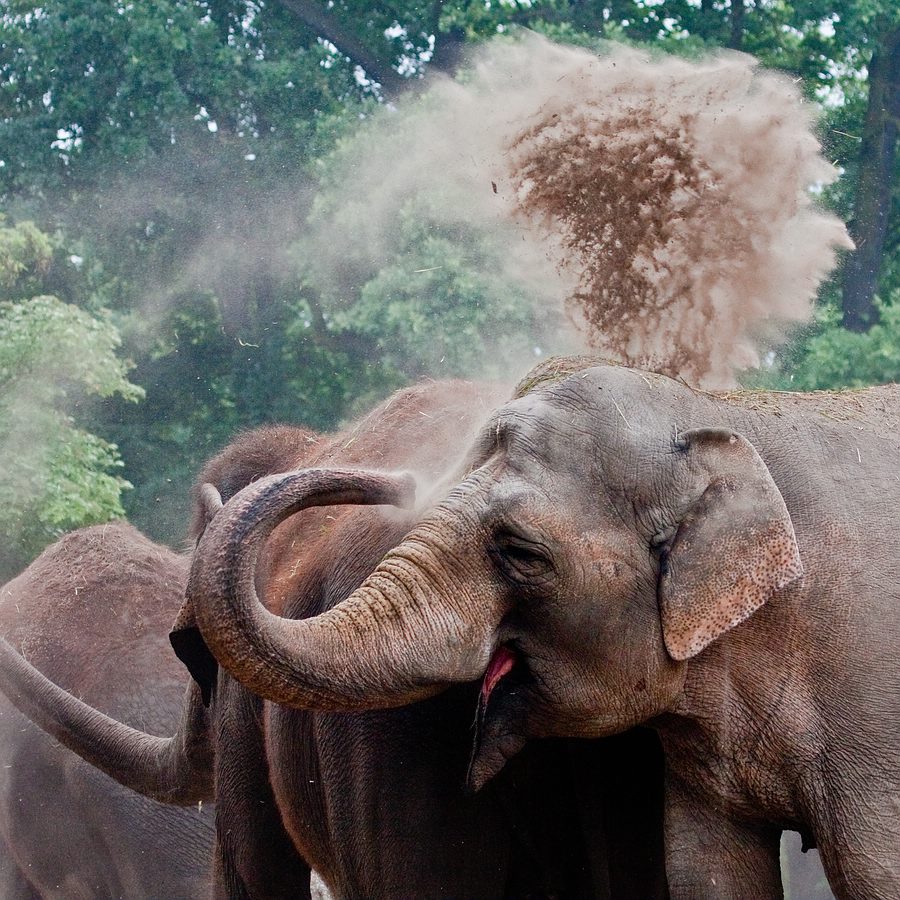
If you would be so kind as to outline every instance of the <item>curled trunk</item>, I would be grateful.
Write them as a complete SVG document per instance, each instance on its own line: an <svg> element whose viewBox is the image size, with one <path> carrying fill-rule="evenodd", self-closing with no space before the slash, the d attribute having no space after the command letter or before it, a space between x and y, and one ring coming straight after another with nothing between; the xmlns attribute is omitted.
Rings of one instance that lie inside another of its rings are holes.
<svg viewBox="0 0 900 900"><path fill-rule="evenodd" d="M19 711L73 752L123 785L154 800L175 805L187 805L212 798L212 752L206 710L201 702L198 688L193 683L188 687L180 723L175 735L168 738L156 737L134 729L108 717L51 682L32 666L4 639L0 638L0 687Z"/></svg>
<svg viewBox="0 0 900 900"><path fill-rule="evenodd" d="M471 531L449 514L437 514L406 538L347 600L314 619L290 620L271 614L260 601L255 590L255 563L265 539L282 520L306 507L341 504L407 504L412 496L412 478L349 470L302 470L259 480L236 495L210 523L194 555L188 591L200 631L213 656L234 677L259 696L286 706L305 709L354 710L398 706L435 694L451 682L473 680L482 674L492 651L493 632L502 612L496 602L459 589L452 568L453 541L471 539Z"/></svg>

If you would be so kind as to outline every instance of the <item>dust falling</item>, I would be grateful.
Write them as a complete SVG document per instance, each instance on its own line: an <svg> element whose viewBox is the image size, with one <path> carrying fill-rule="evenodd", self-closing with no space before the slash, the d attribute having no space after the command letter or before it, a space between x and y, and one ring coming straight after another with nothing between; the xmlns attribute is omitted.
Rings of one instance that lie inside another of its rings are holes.
<svg viewBox="0 0 900 900"><path fill-rule="evenodd" d="M703 385L729 385L735 369L759 365L754 343L765 323L805 320L819 284L834 265L836 247L851 247L842 222L813 209L807 186L833 181L835 170L821 158L813 132L813 114L788 79L756 70L750 57L731 54L695 65L673 58L650 64L636 52L619 50L606 59L578 60L556 53L557 81L526 128L514 138L510 159L519 212L542 227L562 230L564 253L557 263L575 274L578 286L569 301L583 313L593 343L632 364L646 365Z"/></svg>
<svg viewBox="0 0 900 900"><path fill-rule="evenodd" d="M836 170L821 157L814 133L814 112L787 78L758 70L750 56L731 54L695 63L673 58L654 58L615 46L603 57L531 36L521 41L491 44L476 58L466 80L440 82L399 109L385 110L365 131L357 153L351 145L332 174L338 199L315 220L316 265L321 279L351 287L354 270L390 254L397 221L413 198L446 224L480 229L503 243L503 273L545 316L544 346L574 352L588 348L629 364L652 368L706 387L731 386L738 370L759 365L758 343L775 341L786 324L808 318L817 287L835 264L837 249L851 246L842 222L816 209L808 189L834 180Z"/></svg>

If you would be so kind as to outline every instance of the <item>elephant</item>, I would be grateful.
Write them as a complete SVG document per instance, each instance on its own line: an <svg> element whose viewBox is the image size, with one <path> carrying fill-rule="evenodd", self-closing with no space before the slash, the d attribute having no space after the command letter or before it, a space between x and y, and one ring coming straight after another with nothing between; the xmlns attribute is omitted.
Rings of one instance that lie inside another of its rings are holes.
<svg viewBox="0 0 900 900"><path fill-rule="evenodd" d="M318 601L267 610L256 590L269 579L269 551L286 518L307 507L343 502L410 504L414 481L397 458L385 458L376 473L337 468L300 469L245 487L212 519L195 552L186 595L195 612L197 645L243 686L269 702L267 725L274 763L290 751L295 709L355 711L435 703L457 686L478 681L475 749L466 780L472 789L488 789L534 738L604 738L644 726L659 738L665 759L665 860L672 898L770 898L783 896L777 849L782 830L798 831L808 846L818 846L831 889L840 900L884 900L900 896L900 617L900 557L892 544L900 507L900 387L888 386L844 393L705 392L661 375L592 360L570 359L539 366L487 419L453 477L446 480L406 535L339 604ZM300 787L277 780L276 793ZM352 555L356 534L342 549Z"/></svg>
<svg viewBox="0 0 900 900"><path fill-rule="evenodd" d="M192 900L209 892L209 862L214 834L212 805L195 805L182 809L156 803L120 786L64 749L28 723L4 698L0 698L0 895L6 900L90 900L161 897ZM188 559L154 543L125 523L113 523L75 531L48 548L26 571L0 589L0 630L28 659L54 679L109 714L162 734L176 727L188 678L166 647L167 633L181 602L188 571Z"/></svg>
<svg viewBox="0 0 900 900"><path fill-rule="evenodd" d="M193 675L198 688L187 697L182 724L166 748L189 746L195 739L199 695L209 706L217 816L214 878L216 899L308 897L310 865L337 898L443 897L492 900L520 898L667 898L662 839L662 752L656 735L644 728L596 742L562 738L529 746L477 794L465 791L481 690L480 677L403 708L350 712L326 702L316 710L289 709L263 700L217 665L195 623L194 597L190 595L172 633L172 644ZM243 490L259 489L284 472L342 466L349 479L363 466L388 472L403 468L440 493L442 480L457 467L482 421L508 396L508 390L465 382L428 382L397 393L338 436L297 438L284 431L247 434L208 464L198 479L192 535L201 546ZM374 490L372 474L359 474L362 491L348 481L323 507L287 517L260 549L253 579L272 615L312 620L353 593L419 520L423 508L393 509L395 477L380 475L383 491ZM0 686L33 718L76 751L95 759L114 725L101 735L89 727L93 711L56 689L0 643ZM158 765L134 787L159 793ZM133 753L119 768L141 768Z"/></svg>

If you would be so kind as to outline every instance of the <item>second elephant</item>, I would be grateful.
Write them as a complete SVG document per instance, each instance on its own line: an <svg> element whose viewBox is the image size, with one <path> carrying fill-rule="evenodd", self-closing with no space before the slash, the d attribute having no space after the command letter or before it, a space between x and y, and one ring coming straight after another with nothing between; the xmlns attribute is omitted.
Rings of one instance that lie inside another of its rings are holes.
<svg viewBox="0 0 900 900"><path fill-rule="evenodd" d="M0 896L5 900L110 900L163 896L172 900L192 900L210 891L209 859L214 837L214 808L209 802L176 809L131 792L83 762L23 718L5 698L0 698ZM189 560L151 541L123 522L74 531L46 550L26 571L0 589L0 629L34 664L96 706L137 726L165 733L176 727L188 678L168 651L166 633L183 597ZM212 791L199 784L201 795Z"/></svg>
<svg viewBox="0 0 900 900"><path fill-rule="evenodd" d="M468 796L465 791L480 685L461 685L444 694L402 709L351 713L297 711L266 702L218 668L187 614L173 637L209 700L216 747L217 833L216 872L217 898L274 898L302 896L310 862L339 897L398 898L438 896L492 900L532 897L665 898L666 888L662 865L661 752L653 734L639 731L604 742L557 741L531 748L481 792ZM469 383L427 385L400 392L346 433L333 439L295 441L283 432L249 435L212 463L203 476L228 495L251 479L262 491L271 480L267 473L299 466L413 470L421 485L437 485L458 464L479 424L499 400L498 395ZM418 520L421 512L333 505L288 517L289 507L278 510L284 520L259 555L255 580L270 612L288 616L312 616L338 604L357 587ZM48 686L29 689L8 654L1 655L4 689L51 709L56 704ZM362 474L359 484L320 499L327 502L384 501L394 494L393 478L381 476L382 495L369 493L370 477ZM59 738L78 742L71 721L54 725ZM207 535L224 514L207 505L196 530L214 513Z"/></svg>

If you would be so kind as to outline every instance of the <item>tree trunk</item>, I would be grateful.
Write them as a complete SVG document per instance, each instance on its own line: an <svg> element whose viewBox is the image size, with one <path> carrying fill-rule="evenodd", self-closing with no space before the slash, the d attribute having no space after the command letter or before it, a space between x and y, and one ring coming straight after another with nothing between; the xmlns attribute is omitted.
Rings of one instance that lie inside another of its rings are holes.
<svg viewBox="0 0 900 900"><path fill-rule="evenodd" d="M877 289L891 209L892 185L900 126L900 27L894 27L882 35L874 50L869 68L869 93L859 157L859 170L853 216L850 231L857 248L847 261L843 276L843 323L849 330L864 332L875 320L874 296Z"/></svg>
<svg viewBox="0 0 900 900"><path fill-rule="evenodd" d="M375 48L368 46L354 36L351 30L342 25L326 3L313 0L278 0L280 5L295 15L312 30L334 44L340 52L365 71L367 77L379 83L385 96L391 96L401 93L409 84L409 80L400 75L392 66L392 60L387 52L387 46Z"/></svg>
<svg viewBox="0 0 900 900"><path fill-rule="evenodd" d="M713 5L713 0L701 0L700 4L699 13L694 30L699 38L708 40L714 37L719 29L721 21Z"/></svg>
<svg viewBox="0 0 900 900"><path fill-rule="evenodd" d="M340 22L330 6L320 0L277 0L281 6L293 14L309 28L335 45L340 52L365 71L367 76L381 85L381 93L386 99L394 98L407 89L420 83L418 79L403 77L393 67L393 61L386 41L382 46L366 43L356 38L351 30ZM453 29L446 33L439 33L439 19L446 0L433 0L431 11L435 41L434 54L428 68L452 75L461 62L465 41L465 32L459 28Z"/></svg>
<svg viewBox="0 0 900 900"><path fill-rule="evenodd" d="M434 52L428 67L452 76L461 63L465 42L465 31L458 26L445 33L440 32L440 18L447 0L433 0L429 26L435 40Z"/></svg>
<svg viewBox="0 0 900 900"><path fill-rule="evenodd" d="M735 50L742 50L744 30L745 0L731 0L730 33L728 43L729 48Z"/></svg>

